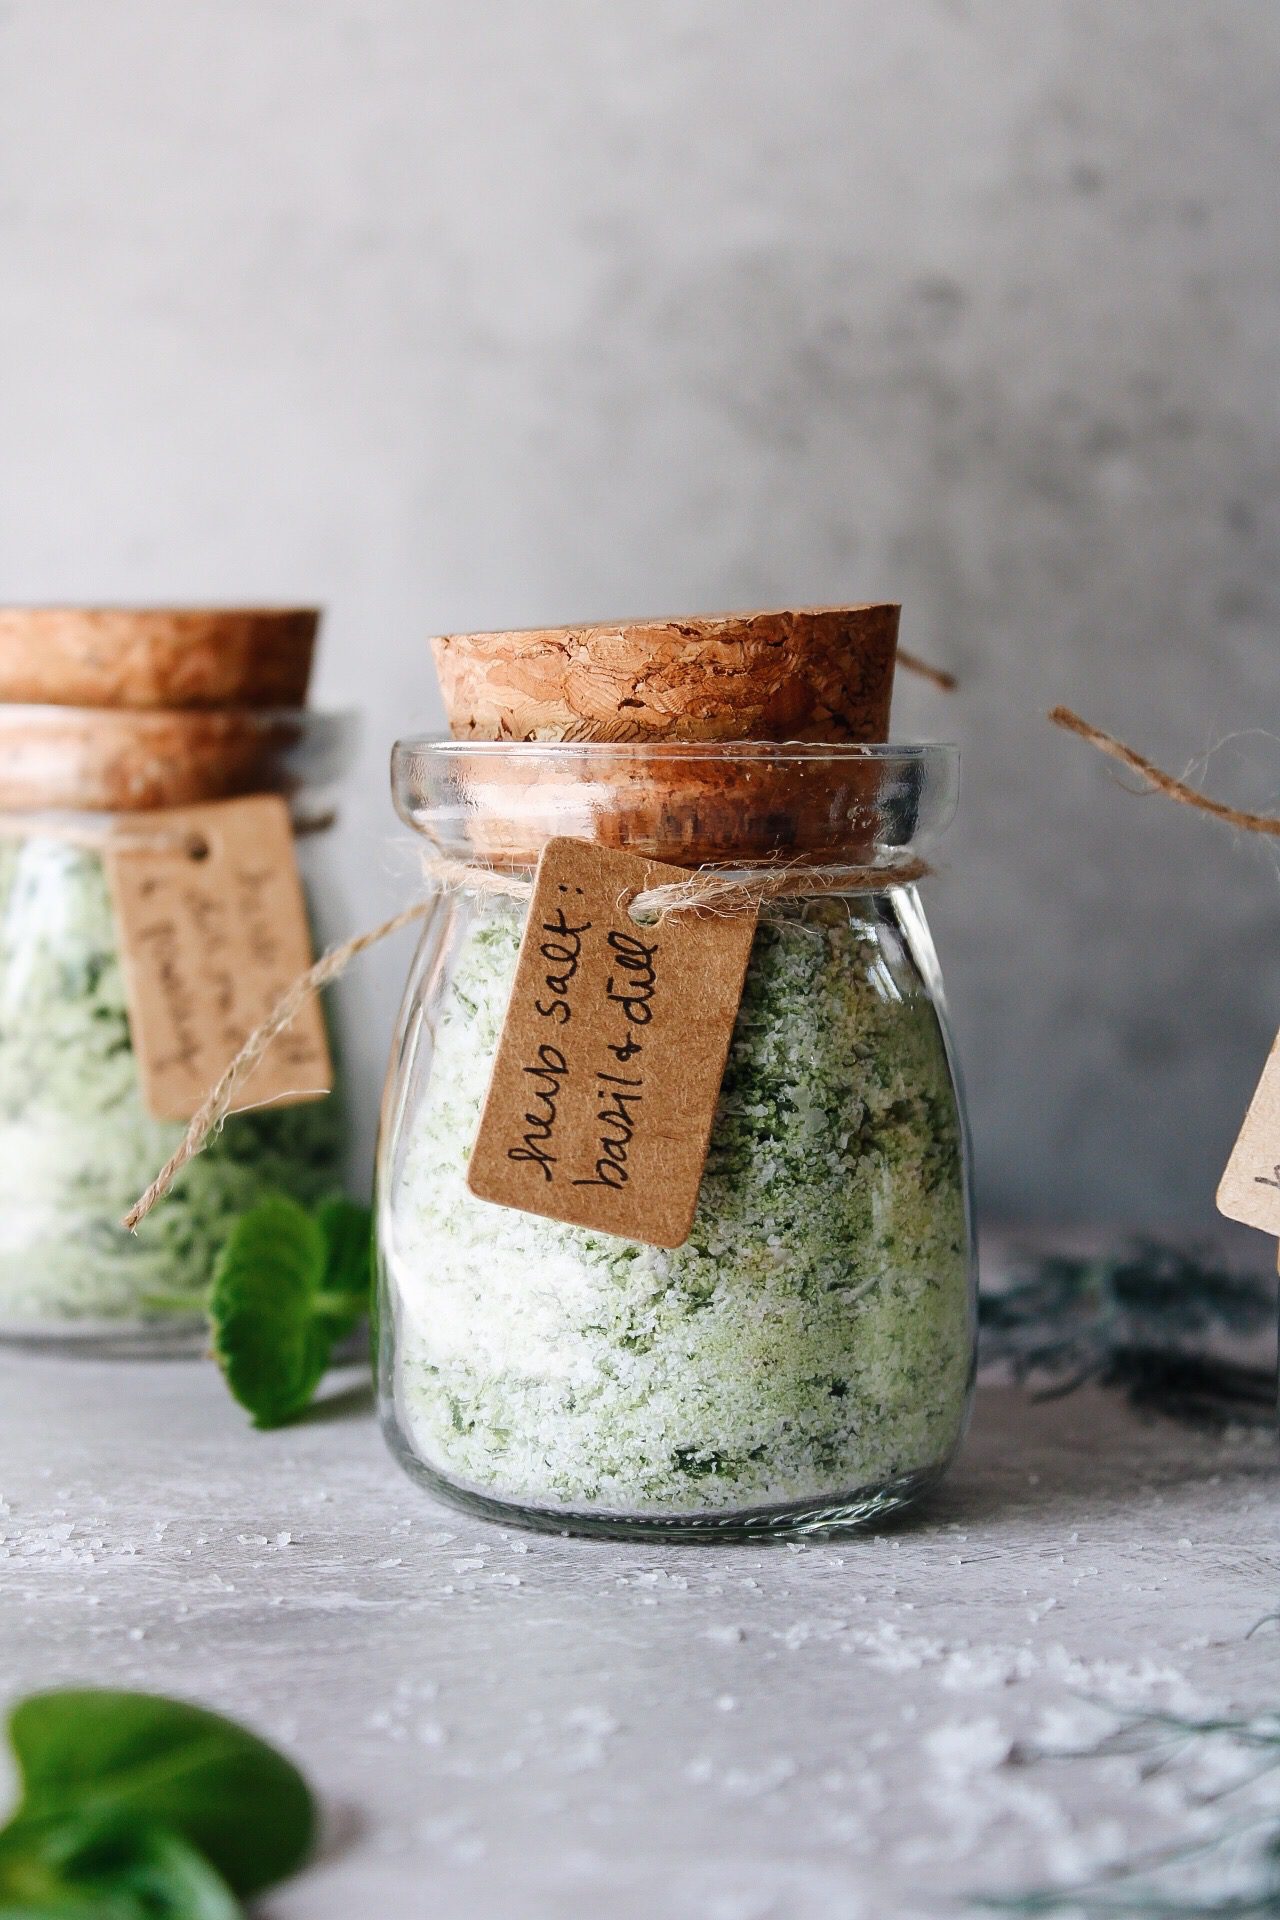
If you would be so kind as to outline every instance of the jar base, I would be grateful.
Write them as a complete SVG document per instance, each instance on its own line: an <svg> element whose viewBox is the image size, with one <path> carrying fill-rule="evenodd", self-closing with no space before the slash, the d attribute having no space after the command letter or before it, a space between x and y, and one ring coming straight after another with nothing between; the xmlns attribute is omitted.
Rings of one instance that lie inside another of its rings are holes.
<svg viewBox="0 0 1280 1920"><path fill-rule="evenodd" d="M395 1424L388 1421L385 1434L394 1457L411 1479L448 1505L487 1520L546 1533L613 1539L633 1539L694 1544L761 1542L770 1539L841 1537L863 1531L912 1504L935 1484L946 1469L947 1461L902 1475L882 1485L841 1494L721 1512L707 1510L679 1515L594 1511L532 1505L497 1498L448 1480L412 1454Z"/></svg>
<svg viewBox="0 0 1280 1920"><path fill-rule="evenodd" d="M22 1327L0 1327L0 1347L43 1355L89 1359L126 1360L199 1358L209 1350L209 1327L202 1314L150 1322L69 1321L58 1326Z"/></svg>

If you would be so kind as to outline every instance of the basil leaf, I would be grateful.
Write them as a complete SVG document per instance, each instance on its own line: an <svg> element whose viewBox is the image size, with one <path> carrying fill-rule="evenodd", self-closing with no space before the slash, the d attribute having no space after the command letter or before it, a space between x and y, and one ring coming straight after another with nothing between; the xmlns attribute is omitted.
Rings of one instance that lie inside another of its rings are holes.
<svg viewBox="0 0 1280 1920"><path fill-rule="evenodd" d="M147 1875L163 1877L166 1843L155 1832L198 1852L234 1894L249 1895L292 1873L310 1851L315 1827L314 1803L302 1775L284 1757L239 1725L202 1709L156 1696L87 1688L36 1695L17 1706L9 1721L10 1737L24 1789L18 1814L0 1841L0 1883L22 1893L22 1879L15 1880L15 1846L67 1881L77 1862L92 1855L94 1847L123 1847L122 1835L143 1826L151 1832L145 1847L134 1831L133 1888L145 1887ZM168 1848L170 1880L194 1885L192 1865ZM221 1919L207 1880L202 1893L210 1920Z"/></svg>
<svg viewBox="0 0 1280 1920"><path fill-rule="evenodd" d="M369 1209L340 1196L321 1204L316 1213L316 1220L324 1237L326 1252L324 1291L327 1307L326 1314L338 1337L348 1332L370 1308L372 1264L372 1217Z"/></svg>
<svg viewBox="0 0 1280 1920"><path fill-rule="evenodd" d="M44 1821L20 1818L7 1829L0 1852L0 1915L9 1920L32 1915L68 1920L243 1920L243 1909L223 1879L187 1841L167 1830L134 1821L73 1815Z"/></svg>
<svg viewBox="0 0 1280 1920"><path fill-rule="evenodd" d="M310 1402L330 1360L334 1344L345 1337L369 1309L371 1290L371 1215L368 1209L341 1197L324 1202L313 1216L284 1195L273 1195L238 1219L216 1266L208 1307L216 1354L232 1392L262 1429L282 1425L297 1417Z"/></svg>
<svg viewBox="0 0 1280 1920"><path fill-rule="evenodd" d="M139 1827L122 1836L113 1852L77 1863L77 1878L93 1875L100 1890L135 1900L139 1914L157 1920L243 1920L243 1909L226 1882L195 1847L175 1833L162 1828Z"/></svg>
<svg viewBox="0 0 1280 1920"><path fill-rule="evenodd" d="M7 1920L28 1920L32 1916L54 1916L68 1920L99 1920L132 1920L137 1908L121 1908L117 1902L108 1903L96 1897L92 1889L69 1889L61 1871L62 1858L76 1845L85 1824L74 1820L59 1824L52 1833L44 1823L13 1821L0 1832L0 1914Z"/></svg>
<svg viewBox="0 0 1280 1920"><path fill-rule="evenodd" d="M101 1915L174 1914L199 1920L228 1920L242 1911L226 1882L190 1842L169 1830L129 1817L100 1818L73 1814L34 1821L20 1815L7 1832L11 1843L0 1871L0 1914L7 1915L12 1907Z"/></svg>
<svg viewBox="0 0 1280 1920"><path fill-rule="evenodd" d="M318 1311L327 1265L327 1244L321 1226L299 1205L281 1195L264 1200L237 1220L217 1261L209 1302L215 1354L235 1398L249 1411L258 1427L269 1428L287 1423L308 1405L328 1364L334 1335Z"/></svg>

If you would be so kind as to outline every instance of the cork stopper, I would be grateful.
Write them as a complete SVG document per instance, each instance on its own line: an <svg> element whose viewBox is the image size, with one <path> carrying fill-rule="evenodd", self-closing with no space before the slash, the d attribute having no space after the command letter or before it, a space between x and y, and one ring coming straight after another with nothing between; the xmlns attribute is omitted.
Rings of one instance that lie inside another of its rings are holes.
<svg viewBox="0 0 1280 1920"><path fill-rule="evenodd" d="M536 861L542 837L530 825L552 815L589 820L589 835L607 845L641 850L680 864L813 858L843 832L865 853L872 836L880 771L871 760L841 769L838 801L833 801L830 769L805 755L767 759L690 751L692 746L760 742L862 746L887 740L900 608L894 604L734 614L442 637L433 646L452 733L458 740L591 746L584 762L518 751L486 759L474 775L476 806L468 831L475 853L501 867Z"/></svg>
<svg viewBox="0 0 1280 1920"><path fill-rule="evenodd" d="M131 709L296 708L305 704L319 619L316 608L0 608L0 702Z"/></svg>
<svg viewBox="0 0 1280 1920"><path fill-rule="evenodd" d="M894 603L701 616L517 631L441 636L432 644L451 731L455 738L525 741L671 741L786 740L868 743L887 739L900 608Z"/></svg>

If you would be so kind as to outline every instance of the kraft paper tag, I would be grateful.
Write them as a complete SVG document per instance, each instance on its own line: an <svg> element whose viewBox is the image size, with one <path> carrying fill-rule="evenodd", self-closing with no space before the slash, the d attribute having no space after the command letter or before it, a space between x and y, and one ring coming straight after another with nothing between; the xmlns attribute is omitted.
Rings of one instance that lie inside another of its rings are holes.
<svg viewBox="0 0 1280 1920"><path fill-rule="evenodd" d="M246 1038L312 961L311 941L287 804L280 796L264 795L138 816L162 844L144 849L123 844L107 848L106 865L119 934L132 1041L146 1105L155 1118L185 1121L192 1116ZM313 999L275 1040L236 1093L235 1110L269 1104L295 1104L320 1098L332 1087L332 1066L320 1005Z"/></svg>
<svg viewBox="0 0 1280 1920"><path fill-rule="evenodd" d="M632 919L627 902L646 887L689 879L688 871L570 838L550 840L540 861L510 1000L468 1174L468 1186L479 1198L661 1247L679 1247L691 1231L712 1124L755 929L756 914L671 913L649 926Z"/></svg>
<svg viewBox="0 0 1280 1920"><path fill-rule="evenodd" d="M1277 1036L1216 1195L1218 1208L1225 1216L1280 1237L1280 1035Z"/></svg>

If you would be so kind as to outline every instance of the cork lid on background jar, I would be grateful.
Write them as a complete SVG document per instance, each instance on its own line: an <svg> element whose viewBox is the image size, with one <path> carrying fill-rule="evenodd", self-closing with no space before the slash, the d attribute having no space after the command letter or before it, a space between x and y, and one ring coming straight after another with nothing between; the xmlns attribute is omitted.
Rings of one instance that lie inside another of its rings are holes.
<svg viewBox="0 0 1280 1920"><path fill-rule="evenodd" d="M129 709L247 707L295 708L305 705L320 614L314 608L29 608L0 608L0 702L124 708Z"/></svg>
<svg viewBox="0 0 1280 1920"><path fill-rule="evenodd" d="M45 809L131 811L188 804L253 792L287 790L299 753L325 719L304 711L320 614L309 608L26 608L0 608L0 809L21 812Z"/></svg>

